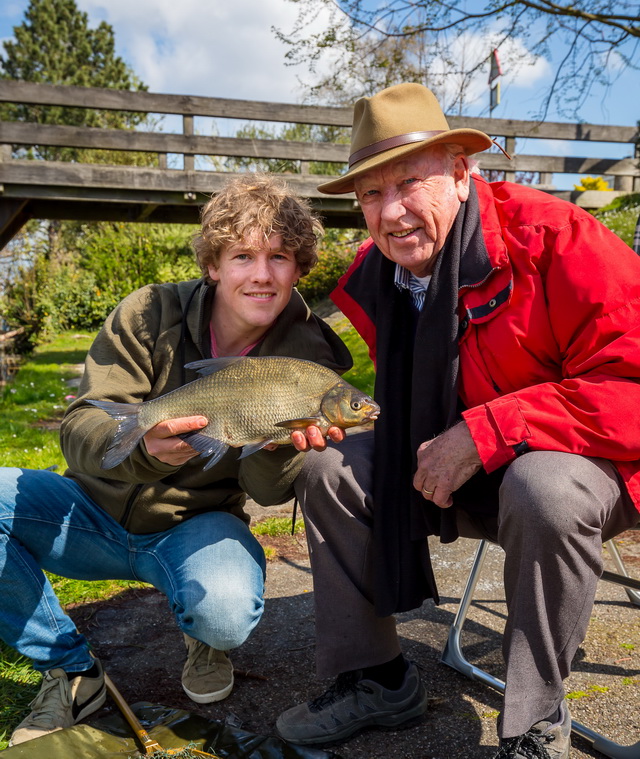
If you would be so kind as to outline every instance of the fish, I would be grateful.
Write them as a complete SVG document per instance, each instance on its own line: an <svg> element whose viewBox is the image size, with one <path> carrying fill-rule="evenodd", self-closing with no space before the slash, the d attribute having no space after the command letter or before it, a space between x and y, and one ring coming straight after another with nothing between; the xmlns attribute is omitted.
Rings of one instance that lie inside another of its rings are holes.
<svg viewBox="0 0 640 759"><path fill-rule="evenodd" d="M259 357L228 357L200 360L185 365L187 369L196 370L200 375L197 379L154 399L136 403L127 403L93 400L86 401L104 411L120 423L101 461L101 469L111 469L126 459L149 430L160 422L174 418L201 415L207 418L208 423L203 429L179 435L207 460L203 469L210 469L232 448L242 448L239 459L250 455L270 444L286 445L291 443L290 434L292 430L303 430L310 425L316 425L325 435L330 425L345 429L378 419L380 408L372 398L348 383L332 370L308 360L277 356Z"/></svg>

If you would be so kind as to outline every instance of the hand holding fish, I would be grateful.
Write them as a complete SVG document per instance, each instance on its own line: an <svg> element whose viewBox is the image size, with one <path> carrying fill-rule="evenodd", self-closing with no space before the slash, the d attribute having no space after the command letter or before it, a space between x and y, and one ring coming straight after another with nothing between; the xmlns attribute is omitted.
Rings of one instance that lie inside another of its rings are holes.
<svg viewBox="0 0 640 759"><path fill-rule="evenodd" d="M293 431L291 434L291 441L295 448L299 451L305 452L311 450L324 451L327 446L327 438L317 426L312 425L307 428L305 432L299 431ZM328 429L326 434L332 442L339 443L346 437L345 431L338 427L333 426Z"/></svg>
<svg viewBox="0 0 640 759"><path fill-rule="evenodd" d="M180 466L192 458L201 455L194 448L182 439L179 435L201 429L208 424L207 418L202 416L193 416L170 419L159 422L146 433L143 438L146 449L149 454L164 463L175 466Z"/></svg>
<svg viewBox="0 0 640 759"><path fill-rule="evenodd" d="M441 508L448 508L453 504L452 494L483 466L478 452L465 422L460 422L439 436L420 445L417 453L418 467L413 480L414 487L422 493L423 497Z"/></svg>

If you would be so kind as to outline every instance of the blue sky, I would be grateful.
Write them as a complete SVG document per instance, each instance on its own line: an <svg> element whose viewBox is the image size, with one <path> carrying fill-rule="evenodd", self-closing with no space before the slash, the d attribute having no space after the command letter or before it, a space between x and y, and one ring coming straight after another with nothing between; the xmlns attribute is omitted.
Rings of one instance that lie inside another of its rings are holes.
<svg viewBox="0 0 640 759"><path fill-rule="evenodd" d="M292 28L296 16L296 6L286 0L236 0L232 2L192 0L76 0L79 7L88 14L92 26L104 19L114 28L118 53L147 85L151 91L283 102L301 102L303 93L299 80L309 80L307 71L285 66L283 45L275 39L270 27ZM548 60L538 59L514 72L503 59L502 102L492 115L501 118L528 119L550 81L551 67ZM583 121L600 124L635 125L640 117L640 77L637 72L621 72L611 88L595 88L587 105L581 113ZM0 40L11 38L14 25L22 23L29 0L4 0L0 5ZM476 97L467 112L471 115L488 115L488 88L484 71L476 83ZM581 145L580 155L620 157L630 154L628 146L608 147L597 145ZM575 153L564 143L549 140L548 148L557 154ZM487 43L477 38L467 40L467 49ZM538 152L536 147L519 145L520 152ZM521 52L527 46L524 41L516 40ZM550 112L549 120L565 120Z"/></svg>

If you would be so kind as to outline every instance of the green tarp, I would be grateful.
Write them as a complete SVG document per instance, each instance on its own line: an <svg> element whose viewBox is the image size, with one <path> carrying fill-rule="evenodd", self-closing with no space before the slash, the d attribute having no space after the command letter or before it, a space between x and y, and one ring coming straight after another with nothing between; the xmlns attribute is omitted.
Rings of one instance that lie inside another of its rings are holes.
<svg viewBox="0 0 640 759"><path fill-rule="evenodd" d="M210 752L226 759L341 759L337 754L317 749L294 746L274 736L257 735L184 711L141 702L131 707L147 732L164 748L183 748L190 744L201 750ZM119 714L93 721L91 725L77 725L4 750L2 759L83 759L119 759L144 755L124 718Z"/></svg>

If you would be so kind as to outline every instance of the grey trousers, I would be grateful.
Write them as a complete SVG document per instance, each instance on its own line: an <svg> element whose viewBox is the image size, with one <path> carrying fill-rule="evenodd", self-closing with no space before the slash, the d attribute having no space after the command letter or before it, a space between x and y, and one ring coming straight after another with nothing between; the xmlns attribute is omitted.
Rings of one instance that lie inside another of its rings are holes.
<svg viewBox="0 0 640 759"><path fill-rule="evenodd" d="M586 632L601 571L603 542L639 522L640 516L626 492L613 465L609 461L556 452L531 452L515 460L507 469L500 491L496 517L482 517L459 510L458 519L460 534L466 537L487 537L499 543L505 552L504 579L508 616L502 647L507 671L500 738L519 735L554 712L564 696L563 681L570 672L571 661ZM342 672L383 663L401 653L394 617L377 618L372 603L373 552L372 523L376 512L371 498L373 434L364 433L350 436L345 441L322 452L309 452L295 488L304 512L314 583L317 673L321 677L333 677Z"/></svg>

